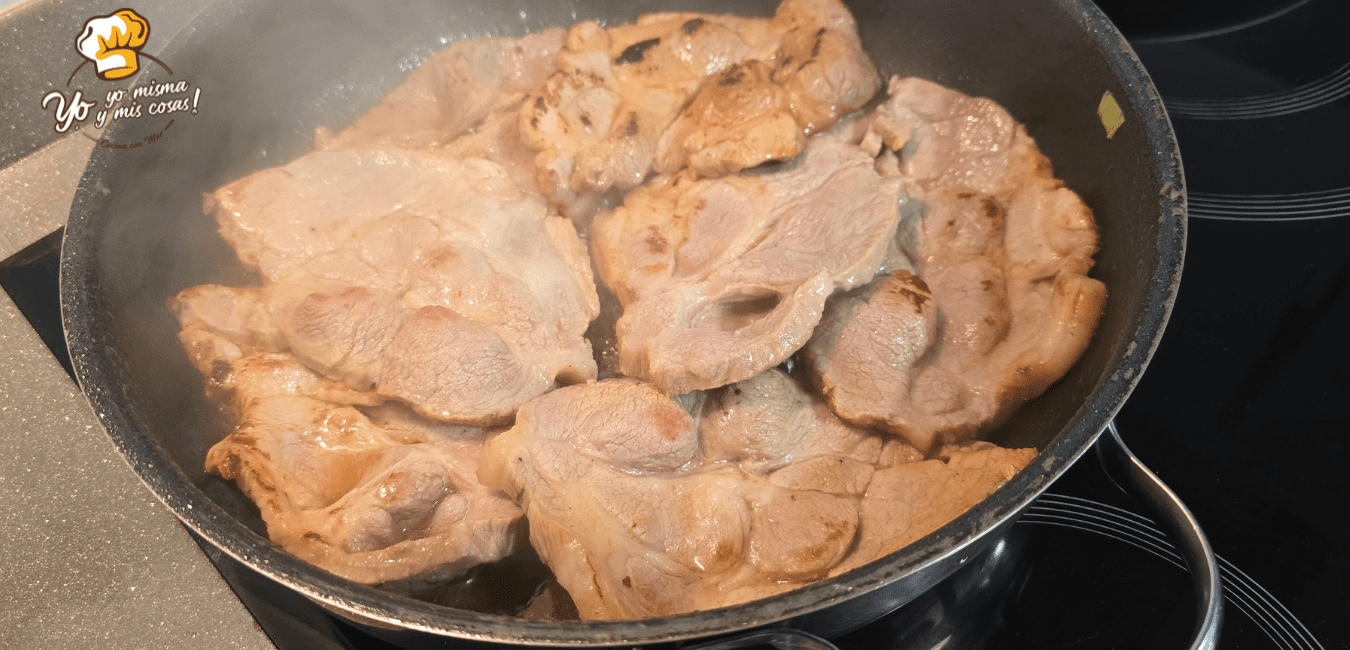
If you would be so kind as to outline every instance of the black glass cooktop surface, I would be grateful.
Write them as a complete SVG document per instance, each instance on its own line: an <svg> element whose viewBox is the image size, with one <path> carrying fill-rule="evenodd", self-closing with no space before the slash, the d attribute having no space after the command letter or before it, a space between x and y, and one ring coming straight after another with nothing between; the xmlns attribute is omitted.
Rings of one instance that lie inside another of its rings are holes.
<svg viewBox="0 0 1350 650"><path fill-rule="evenodd" d="M1227 606L1219 648L1350 648L1350 529L1345 516L1350 497L1350 416L1350 281L1350 45L1350 7L1341 0L1207 3L1111 2L1102 7L1120 23L1163 95L1180 142L1187 180L1190 218L1187 257L1179 296L1163 344L1117 420L1126 443L1191 507L1221 559ZM1191 579L1139 507L1110 483L1090 456L1071 468L991 552L924 597L882 620L835 641L843 650L943 648L1182 648L1194 620ZM311 603L276 586L202 544L279 648L386 648L393 647L328 615ZM55 253L28 264L0 269L0 280L55 348L61 338L55 306Z"/></svg>

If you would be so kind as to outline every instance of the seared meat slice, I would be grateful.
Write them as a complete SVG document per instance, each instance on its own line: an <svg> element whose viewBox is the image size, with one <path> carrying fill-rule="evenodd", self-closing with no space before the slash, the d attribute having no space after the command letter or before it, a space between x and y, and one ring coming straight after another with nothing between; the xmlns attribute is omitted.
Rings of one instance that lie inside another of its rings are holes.
<svg viewBox="0 0 1350 650"><path fill-rule="evenodd" d="M387 349L408 320L407 309L392 295L383 291L357 286L347 286L328 291L314 291L296 302L273 303L279 327L292 352L310 367L359 390L369 390L379 384L383 384L380 365Z"/></svg>
<svg viewBox="0 0 1350 650"><path fill-rule="evenodd" d="M872 474L863 499L859 503L860 534L853 552L830 575L837 575L898 550L933 532L980 502L1034 459L1037 453L1035 449L1010 449L997 447L987 442L975 442L964 445L941 448L936 458L879 469Z"/></svg>
<svg viewBox="0 0 1350 650"><path fill-rule="evenodd" d="M513 104L504 109L493 112L469 132L437 150L437 155L461 159L485 159L499 164L505 169L516 186L523 189L536 187L538 174L534 162L535 152L524 145L519 131L518 104Z"/></svg>
<svg viewBox="0 0 1350 650"><path fill-rule="evenodd" d="M207 394L215 400L238 422L254 400L280 395L301 395L319 398L337 404L377 405L384 399L374 393L354 390L343 383L327 379L307 367L291 354L280 351L280 339L260 303L257 288L233 288L216 285L202 285L184 290L169 301L169 306L180 322L179 338L191 362L205 378Z"/></svg>
<svg viewBox="0 0 1350 650"><path fill-rule="evenodd" d="M217 361L232 361L254 351L279 351L285 345L263 306L258 287L238 288L216 285L200 285L185 289L168 301L168 307L180 324L180 339L192 363L207 377L212 376L211 365Z"/></svg>
<svg viewBox="0 0 1350 650"><path fill-rule="evenodd" d="M883 146L901 157L899 168L912 192L921 197L922 190L945 187L961 188L994 196L1010 190L1030 172L1050 170L1018 169L1026 164L1026 158L1039 152L1025 130L1006 110L990 99L971 97L923 79L891 77L887 89L888 97L865 123L869 128L862 141L863 148L876 155Z"/></svg>
<svg viewBox="0 0 1350 650"><path fill-rule="evenodd" d="M520 509L475 481L483 430L428 420L422 414L460 423L507 422L518 404L550 388L556 379L575 381L595 376L594 363L583 334L598 308L588 255L570 222L548 214L544 201L534 193L533 155L518 143L516 111L521 97L551 72L563 31L519 38L462 42L428 62L380 106L318 151L282 168L265 170L219 190L205 201L244 263L260 272L264 286L244 289L210 286L188 288L171 302L190 358L207 379L208 390L242 425L208 453L207 469L235 481L258 504L273 540L300 558L354 580L409 588L443 581L474 565L502 558L524 540ZM437 152L398 149L440 146ZM350 405L367 408L377 424Z"/></svg>
<svg viewBox="0 0 1350 650"><path fill-rule="evenodd" d="M630 193L621 207L597 216L592 236L597 265L603 279L625 306L617 327L620 367L625 374L650 380L669 395L721 386L748 378L785 360L809 339L829 294L868 283L884 259L898 223L899 179L884 179L873 170L871 156L829 134L812 137L801 159L773 173L746 172L718 179L694 180L685 175L659 179Z"/></svg>
<svg viewBox="0 0 1350 650"><path fill-rule="evenodd" d="M841 418L894 431L925 452L939 442L965 439L1001 421L1023 402L1037 396L1063 375L1086 347L1105 302L1105 285L1086 276L1096 249L1096 234L1090 210L1052 174L1050 166L1026 132L992 101L970 98L923 80L892 81L892 97L878 109L863 143L900 147L899 171L912 195L922 196L928 207L916 260L923 280L901 270L858 293L835 299L803 356L809 371Z"/></svg>
<svg viewBox="0 0 1350 650"><path fill-rule="evenodd" d="M814 490L842 496L861 497L875 468L922 460L922 455L901 439L882 437L876 432L849 424L839 419L824 402L812 395L780 369L774 368L765 371L748 380L708 392L700 412L699 431L703 461L709 463L735 463L750 475L767 477L773 485L796 490Z"/></svg>
<svg viewBox="0 0 1350 650"><path fill-rule="evenodd" d="M745 473L733 464L701 464L695 421L682 407L649 385L627 378L559 389L523 405L513 428L488 441L478 476L483 483L519 497L527 513L532 543L576 603L583 619L607 619L672 614L733 604L793 587L793 582L821 576L848 551L856 528L857 512L850 500L819 492L786 489Z"/></svg>
<svg viewBox="0 0 1350 650"><path fill-rule="evenodd" d="M554 69L554 59L563 45L565 31L559 27L516 38L486 37L456 41L449 48L430 57L410 73L407 78L364 116L335 136L323 128L315 135L318 149L378 149L387 148L420 149L443 145L464 133L495 111L518 105L523 95L537 89Z"/></svg>
<svg viewBox="0 0 1350 650"><path fill-rule="evenodd" d="M507 499L478 485L475 473L484 431L475 428L449 426L422 418L372 392L361 392L317 374L288 353L258 349L259 339L246 323L259 321L255 290L208 286L187 289L170 302L183 327L181 335L191 359L206 376L208 391L240 426L208 452L205 469L235 481L259 507L271 539L295 555L342 576L365 583L399 582L405 587L443 581L476 564L501 558L523 542L519 509ZM351 405L367 406L377 425Z"/></svg>
<svg viewBox="0 0 1350 650"><path fill-rule="evenodd" d="M809 132L797 123L792 111L793 105L788 91L772 79L773 71L768 64L758 60L749 60L733 65L704 84L688 106L658 140L654 169L659 173L673 174L687 167L696 177L718 177L773 160L786 160L801 152Z"/></svg>
<svg viewBox="0 0 1350 650"><path fill-rule="evenodd" d="M913 375L920 360L937 341L938 309L926 284L912 273L902 270L873 282L862 289L838 296L828 303L824 318L802 356L809 371L814 373L835 412L848 421L874 426L901 419L897 413L887 413L886 419L873 416L885 403L893 410L922 408L908 400L895 397L913 393ZM926 451L930 444L917 432L907 432L906 439ZM918 420L912 414L903 421Z"/></svg>
<svg viewBox="0 0 1350 650"><path fill-rule="evenodd" d="M526 98L520 113L520 131L526 144L539 152L536 160L542 191L564 205L577 205L576 212L582 212L610 187L627 190L641 182L652 164L657 140L704 78L752 54L766 31L762 20L695 14L657 14L642 17L637 24L605 29L593 22L580 23L569 32L566 45L558 58L558 72L548 79L542 89Z"/></svg>
<svg viewBox="0 0 1350 650"><path fill-rule="evenodd" d="M678 470L696 458L698 443L693 420L681 407L648 385L626 378L558 389L522 405L513 428L487 441L479 471L480 482L518 498L530 523L530 541L575 601L581 617L589 619L621 618L689 611L702 606L694 592L701 566L717 571L729 568L740 554L749 513L735 476L712 473L681 475Z"/></svg>
<svg viewBox="0 0 1350 650"><path fill-rule="evenodd" d="M207 201L244 264L258 268L265 282L259 298L278 339L277 349L288 349L314 370L353 388L403 400L425 416L463 424L483 425L506 422L520 403L551 388L555 381L580 381L596 376L590 346L582 336L599 309L588 256L570 221L549 214L541 197L515 184L508 169L484 159L453 159L421 151L316 151L284 167L265 170L221 189Z"/></svg>
<svg viewBox="0 0 1350 650"><path fill-rule="evenodd" d="M778 50L771 61L748 60L732 66L703 84L687 107L660 138L654 168L659 173L672 174L687 166L697 176L720 176L768 161L788 159L800 152L808 135L830 128L839 118L865 105L880 88L880 78L858 40L855 20L843 6L833 2L800 2L788 0L780 6L772 28L782 31Z"/></svg>
<svg viewBox="0 0 1350 650"><path fill-rule="evenodd" d="M647 384L627 378L559 389L523 405L513 428L488 440L479 479L518 498L527 512L532 543L577 604L582 618L603 619L662 615L726 606L778 593L877 558L900 536L921 537L962 512L944 508L948 503L973 504L966 483L982 481L982 496L1008 473L1004 464L992 469L993 481L975 469L956 478L942 474L932 493L908 494L897 490L895 479L876 480L881 473L923 458L905 442L844 423L779 369L770 369L745 382L674 401ZM873 513L864 506L872 491L887 502ZM895 516L892 511L906 506L925 516ZM857 546L865 539L867 556Z"/></svg>
<svg viewBox="0 0 1350 650"><path fill-rule="evenodd" d="M857 24L850 12L839 2L820 0L785 0L776 14L775 22L785 29L775 60L774 81L787 88L792 110L799 124L809 133L828 129L839 119L865 105L880 88L881 80L870 58L862 49L857 33Z"/></svg>
<svg viewBox="0 0 1350 650"><path fill-rule="evenodd" d="M522 540L521 510L503 496L480 485L475 477L481 450L481 431L461 430L458 435L428 436L429 429L378 427L356 409L298 395L278 395L249 401L241 416L241 426L210 450L205 461L207 469L235 482L257 504L271 539L294 555L345 578L368 584L390 584L407 587L444 581L477 564L494 561L511 553Z"/></svg>
<svg viewBox="0 0 1350 650"><path fill-rule="evenodd" d="M497 197L470 194L467 201L457 200L466 185L461 163L418 152L335 151L310 153L285 166L262 170L221 188L204 198L204 208L215 215L221 232L245 266L259 271L265 282L275 282L287 272L306 261L343 249L351 240L366 233L357 231L376 225L402 232L418 227L422 239L438 232L434 220L442 205L464 209ZM357 267L346 274L379 275L380 270L362 260L359 254L342 258L345 267ZM499 181L494 194L504 200L513 189ZM403 224L385 220L398 211L408 216ZM398 282L397 273L386 281Z"/></svg>
<svg viewBox="0 0 1350 650"><path fill-rule="evenodd" d="M520 129L526 143L539 152L537 160L542 190L561 204L568 215L592 212L600 196L612 186L625 191L643 181L661 150L658 172L675 173L693 156L703 175L723 173L795 153L802 135L829 127L842 113L861 106L880 86L875 70L859 46L852 17L837 0L785 0L772 20L701 14L655 14L641 17L636 24L604 29L594 22L574 26L558 59L558 71L521 106ZM675 126L671 125L696 92L701 96ZM750 125L754 135L746 138L740 125Z"/></svg>
<svg viewBox="0 0 1350 650"><path fill-rule="evenodd" d="M1036 449L1004 449L983 441L939 448L929 459L906 441L842 422L828 406L779 369L769 369L751 379L710 392L701 408L699 427L704 463L736 463L751 476L766 476L773 485L790 489L797 498L814 492L848 499L839 501L793 504L792 509L754 513L758 517L779 519L788 529L781 535L764 535L780 544L794 539L809 540L812 533L797 529L794 520L803 522L802 511L846 504L856 510L857 532L851 547L845 544L845 556L828 554L828 575L836 575L881 557L926 536L974 506L1030 462L1036 456ZM770 554L780 563L805 556L785 550ZM770 560L755 559L761 571Z"/></svg>

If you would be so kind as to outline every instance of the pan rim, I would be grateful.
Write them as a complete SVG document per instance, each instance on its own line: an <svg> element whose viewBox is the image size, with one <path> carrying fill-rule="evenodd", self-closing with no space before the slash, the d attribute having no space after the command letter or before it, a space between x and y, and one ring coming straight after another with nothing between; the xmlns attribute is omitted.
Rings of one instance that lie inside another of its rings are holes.
<svg viewBox="0 0 1350 650"><path fill-rule="evenodd" d="M1128 345L1134 346L1116 366L1117 373L1100 381L1067 428L998 493L913 545L850 572L772 597L735 606L656 618L618 621L528 621L508 616L483 614L421 602L351 582L295 559L230 516L195 485L132 420L102 378L110 377L109 361L93 337L92 306L87 287L93 235L85 227L97 202L95 182L109 159L92 161L79 188L63 239L60 286L63 325L78 380L107 434L144 483L185 525L235 559L315 601L377 627L385 626L475 641L560 647L599 647L688 640L776 625L832 608L862 593L890 585L929 565L961 563L977 543L1008 524L1088 450L1137 384L1162 336L1179 286L1185 243L1185 188L1179 150L1162 102L1134 52L1101 11L1085 0L1052 0L1059 10L1078 18L1129 93L1124 98L1143 119L1146 136L1154 151L1159 186L1175 192L1159 196L1160 238L1170 238L1171 245L1163 246L1144 310Z"/></svg>

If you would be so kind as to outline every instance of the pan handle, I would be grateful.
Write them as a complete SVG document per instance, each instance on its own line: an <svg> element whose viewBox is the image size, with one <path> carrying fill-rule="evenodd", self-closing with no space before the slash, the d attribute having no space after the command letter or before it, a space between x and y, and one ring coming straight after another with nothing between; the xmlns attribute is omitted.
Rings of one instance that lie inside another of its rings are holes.
<svg viewBox="0 0 1350 650"><path fill-rule="evenodd" d="M1211 547L1199 524L1176 494L1154 474L1130 451L1121 438L1115 423L1111 421L1095 447L1100 461L1107 473L1122 490L1139 499L1157 515L1159 526L1175 540L1179 540L1178 551L1183 558L1195 584L1197 618L1189 650L1212 650L1216 647L1221 626L1223 593L1218 563Z"/></svg>

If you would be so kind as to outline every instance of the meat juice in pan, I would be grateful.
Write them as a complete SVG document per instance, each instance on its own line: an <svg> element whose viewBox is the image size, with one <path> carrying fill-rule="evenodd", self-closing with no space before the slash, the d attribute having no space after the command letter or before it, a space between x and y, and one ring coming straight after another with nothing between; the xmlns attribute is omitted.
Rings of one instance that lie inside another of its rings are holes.
<svg viewBox="0 0 1350 650"><path fill-rule="evenodd" d="M337 134L321 128L313 153L226 185L205 200L225 236L261 287L193 286L171 301L188 355L237 427L206 456L207 469L235 482L258 506L271 538L289 552L344 577L459 607L533 617L606 619L672 614L750 601L850 570L919 539L976 503L1030 461L1036 450L1005 450L975 438L1060 377L1084 350L1101 310L1105 288L1087 276L1097 244L1091 212L1058 179L1023 127L996 104L916 79L893 78L871 111L882 81L859 43L851 14L834 0L785 0L773 18L661 13L608 29L591 22L520 37L464 40L428 60L368 114Z"/></svg>

